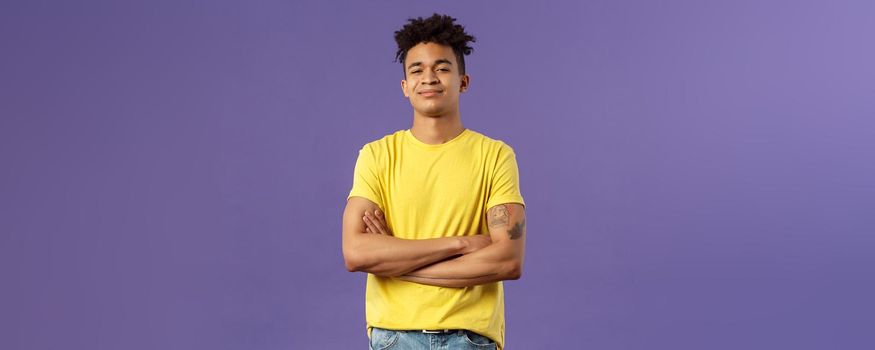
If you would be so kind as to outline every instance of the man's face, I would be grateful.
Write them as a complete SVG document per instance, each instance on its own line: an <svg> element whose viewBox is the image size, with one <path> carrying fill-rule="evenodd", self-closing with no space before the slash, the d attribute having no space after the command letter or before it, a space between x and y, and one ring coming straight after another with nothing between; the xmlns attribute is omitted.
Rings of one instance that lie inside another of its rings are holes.
<svg viewBox="0 0 875 350"><path fill-rule="evenodd" d="M406 79L402 80L401 85L404 94L409 100L415 111L424 116L436 116L456 112L458 108L459 93L467 89L469 79L468 75L461 75L452 47L428 42L430 43L420 43L408 50L405 62L405 73Z"/></svg>

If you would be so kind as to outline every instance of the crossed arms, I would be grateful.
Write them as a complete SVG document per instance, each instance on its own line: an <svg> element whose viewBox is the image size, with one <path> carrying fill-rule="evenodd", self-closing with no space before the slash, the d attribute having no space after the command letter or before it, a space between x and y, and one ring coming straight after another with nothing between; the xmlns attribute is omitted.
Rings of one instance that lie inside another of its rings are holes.
<svg viewBox="0 0 875 350"><path fill-rule="evenodd" d="M489 235L460 236L418 240L397 238L389 231L379 207L373 202L362 197L353 196L348 200L343 216L343 254L347 270L351 272L360 271L384 277L393 277L417 283L446 287L465 287L498 281L519 279L522 273L525 238L525 212L523 204L507 203L495 205L488 210L486 216Z"/></svg>

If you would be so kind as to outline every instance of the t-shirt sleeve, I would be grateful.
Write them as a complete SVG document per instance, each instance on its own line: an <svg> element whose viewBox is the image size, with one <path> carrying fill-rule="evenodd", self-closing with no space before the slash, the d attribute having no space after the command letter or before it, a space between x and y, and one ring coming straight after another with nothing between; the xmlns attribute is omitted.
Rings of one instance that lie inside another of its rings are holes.
<svg viewBox="0 0 875 350"><path fill-rule="evenodd" d="M492 179L489 194L486 205L487 210L496 205L504 203L517 203L525 205L519 186L519 173L515 154L512 148L506 144L502 144L497 157L496 167Z"/></svg>
<svg viewBox="0 0 875 350"><path fill-rule="evenodd" d="M351 197L356 196L367 198L377 204L380 208L384 208L382 196L381 185L379 179L379 169L377 165L376 159L369 146L366 145L359 150L359 152L354 169L353 184L347 200Z"/></svg>

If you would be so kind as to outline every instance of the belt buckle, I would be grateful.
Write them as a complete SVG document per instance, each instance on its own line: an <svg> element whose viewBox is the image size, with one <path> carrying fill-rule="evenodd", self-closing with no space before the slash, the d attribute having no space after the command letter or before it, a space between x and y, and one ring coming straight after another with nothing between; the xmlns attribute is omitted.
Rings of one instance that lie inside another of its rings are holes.
<svg viewBox="0 0 875 350"><path fill-rule="evenodd" d="M424 330L420 330L424 333L432 334L447 333L451 331L452 330L447 329L443 330L428 330L422 329Z"/></svg>

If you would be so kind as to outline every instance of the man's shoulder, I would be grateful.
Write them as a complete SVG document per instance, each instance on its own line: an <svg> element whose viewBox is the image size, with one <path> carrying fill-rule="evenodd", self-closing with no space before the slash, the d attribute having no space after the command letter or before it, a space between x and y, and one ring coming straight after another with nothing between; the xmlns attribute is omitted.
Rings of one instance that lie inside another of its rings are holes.
<svg viewBox="0 0 875 350"><path fill-rule="evenodd" d="M498 150L513 152L512 147L502 139L492 137L477 131L469 129L472 135L471 140L475 142L485 146L491 149Z"/></svg>
<svg viewBox="0 0 875 350"><path fill-rule="evenodd" d="M406 130L398 130L393 132L386 134L380 138L374 139L365 143L362 147L364 149L368 149L372 151L386 149L389 145L394 144L401 140L405 131Z"/></svg>

